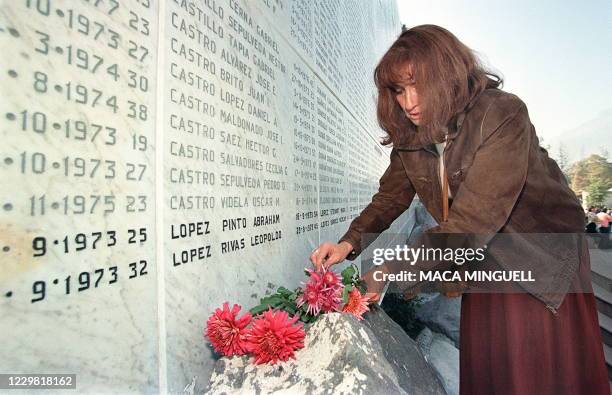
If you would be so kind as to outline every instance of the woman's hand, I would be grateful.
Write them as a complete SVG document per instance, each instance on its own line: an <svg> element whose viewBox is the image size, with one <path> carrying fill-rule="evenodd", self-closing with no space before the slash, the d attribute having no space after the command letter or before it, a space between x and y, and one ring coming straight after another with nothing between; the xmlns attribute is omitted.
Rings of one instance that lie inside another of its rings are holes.
<svg viewBox="0 0 612 395"><path fill-rule="evenodd" d="M346 259L346 258L353 249L352 245L345 241L336 244L329 242L324 242L310 254L310 260L317 270L319 270L323 264L327 268L334 264L341 262Z"/></svg>

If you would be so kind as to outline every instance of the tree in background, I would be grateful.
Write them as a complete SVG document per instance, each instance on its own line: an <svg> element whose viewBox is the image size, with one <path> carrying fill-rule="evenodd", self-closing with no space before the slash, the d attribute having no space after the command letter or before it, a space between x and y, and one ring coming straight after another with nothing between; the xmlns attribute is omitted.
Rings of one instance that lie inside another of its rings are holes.
<svg viewBox="0 0 612 395"><path fill-rule="evenodd" d="M606 193L612 186L612 163L609 162L606 157L597 154L593 154L582 160L576 162L570 167L569 172L571 183L571 187L575 193L580 194L584 191L589 192L589 204L602 204L605 198Z"/></svg>
<svg viewBox="0 0 612 395"><path fill-rule="evenodd" d="M570 168L569 157L564 145L560 142L558 149L557 158L554 158L556 161L560 169L563 173L566 179L569 183L571 179L569 172Z"/></svg>
<svg viewBox="0 0 612 395"><path fill-rule="evenodd" d="M582 191L585 191L589 183L588 171L588 167L585 159L574 163L571 167L569 172L571 181L570 185L573 190L579 195Z"/></svg>
<svg viewBox="0 0 612 395"><path fill-rule="evenodd" d="M609 188L603 180L599 179L595 179L591 181L586 190L588 193L588 204L591 205L599 205L597 206L603 205L607 192Z"/></svg>

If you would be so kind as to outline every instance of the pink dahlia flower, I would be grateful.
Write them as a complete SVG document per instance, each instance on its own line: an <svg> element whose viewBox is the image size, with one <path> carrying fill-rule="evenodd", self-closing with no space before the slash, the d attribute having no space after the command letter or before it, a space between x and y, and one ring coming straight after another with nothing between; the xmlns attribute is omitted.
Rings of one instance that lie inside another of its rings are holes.
<svg viewBox="0 0 612 395"><path fill-rule="evenodd" d="M342 303L342 293L343 287L342 285L338 287L333 287L327 288L324 292L324 296L322 300L321 306L321 310L325 313L336 311L340 311L340 307Z"/></svg>
<svg viewBox="0 0 612 395"><path fill-rule="evenodd" d="M353 288L349 293L347 302L343 308L342 312L353 314L358 320L363 320L362 314L369 311L368 305L369 301L369 297L363 296L357 288Z"/></svg>
<svg viewBox="0 0 612 395"><path fill-rule="evenodd" d="M323 267L317 271L305 269L310 274L308 282L305 285L302 293L296 300L298 308L307 303L307 313L313 315L317 315L322 311L326 313L339 310L342 300L341 298L343 286L339 277L336 273Z"/></svg>
<svg viewBox="0 0 612 395"><path fill-rule="evenodd" d="M340 285L341 287L341 280L337 273L333 271L328 269L322 268L321 274L323 282L329 287L336 287Z"/></svg>
<svg viewBox="0 0 612 395"><path fill-rule="evenodd" d="M236 318L242 307L235 303L230 311L229 307L229 303L225 302L222 309L217 308L207 321L206 334L216 352L226 356L239 355L245 354L247 349L246 337L248 332L247 326L250 324L252 317L250 312L246 312L241 318Z"/></svg>
<svg viewBox="0 0 612 395"><path fill-rule="evenodd" d="M254 320L248 336L248 351L253 353L255 358L255 364L260 364L270 362L274 364L279 361L285 361L291 358L295 358L294 352L299 349L304 347L304 342L305 333L302 328L303 324L294 325L298 318L297 315L290 319L287 312L280 310L270 310L263 312L261 317Z"/></svg>

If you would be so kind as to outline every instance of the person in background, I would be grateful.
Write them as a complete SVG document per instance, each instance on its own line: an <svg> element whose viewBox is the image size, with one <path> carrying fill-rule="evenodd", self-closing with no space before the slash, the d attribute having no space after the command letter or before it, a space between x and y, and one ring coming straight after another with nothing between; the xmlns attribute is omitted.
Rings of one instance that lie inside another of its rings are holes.
<svg viewBox="0 0 612 395"><path fill-rule="evenodd" d="M594 206L590 206L586 214L586 223L585 232L588 233L597 233L597 224L598 220L597 215L595 211L596 210Z"/></svg>
<svg viewBox="0 0 612 395"><path fill-rule="evenodd" d="M600 211L600 212L596 214L597 218L599 221L599 232L602 233L610 233L610 223L612 220L612 216L610 216L605 208Z"/></svg>
<svg viewBox="0 0 612 395"><path fill-rule="evenodd" d="M606 208L603 208L600 212L596 214L597 219L599 222L599 233L601 234L601 238L599 244L599 249L605 249L610 248L610 237L609 239L610 228L612 220L612 216L608 214Z"/></svg>

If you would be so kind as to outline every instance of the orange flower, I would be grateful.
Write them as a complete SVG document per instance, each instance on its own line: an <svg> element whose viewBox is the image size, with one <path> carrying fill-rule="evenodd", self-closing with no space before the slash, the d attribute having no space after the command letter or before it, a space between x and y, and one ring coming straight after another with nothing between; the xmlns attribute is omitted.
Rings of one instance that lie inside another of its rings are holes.
<svg viewBox="0 0 612 395"><path fill-rule="evenodd" d="M342 312L353 314L358 320L363 320L362 314L370 310L368 307L369 298L361 294L359 290L355 287L349 292L348 296L348 300L343 308Z"/></svg>

